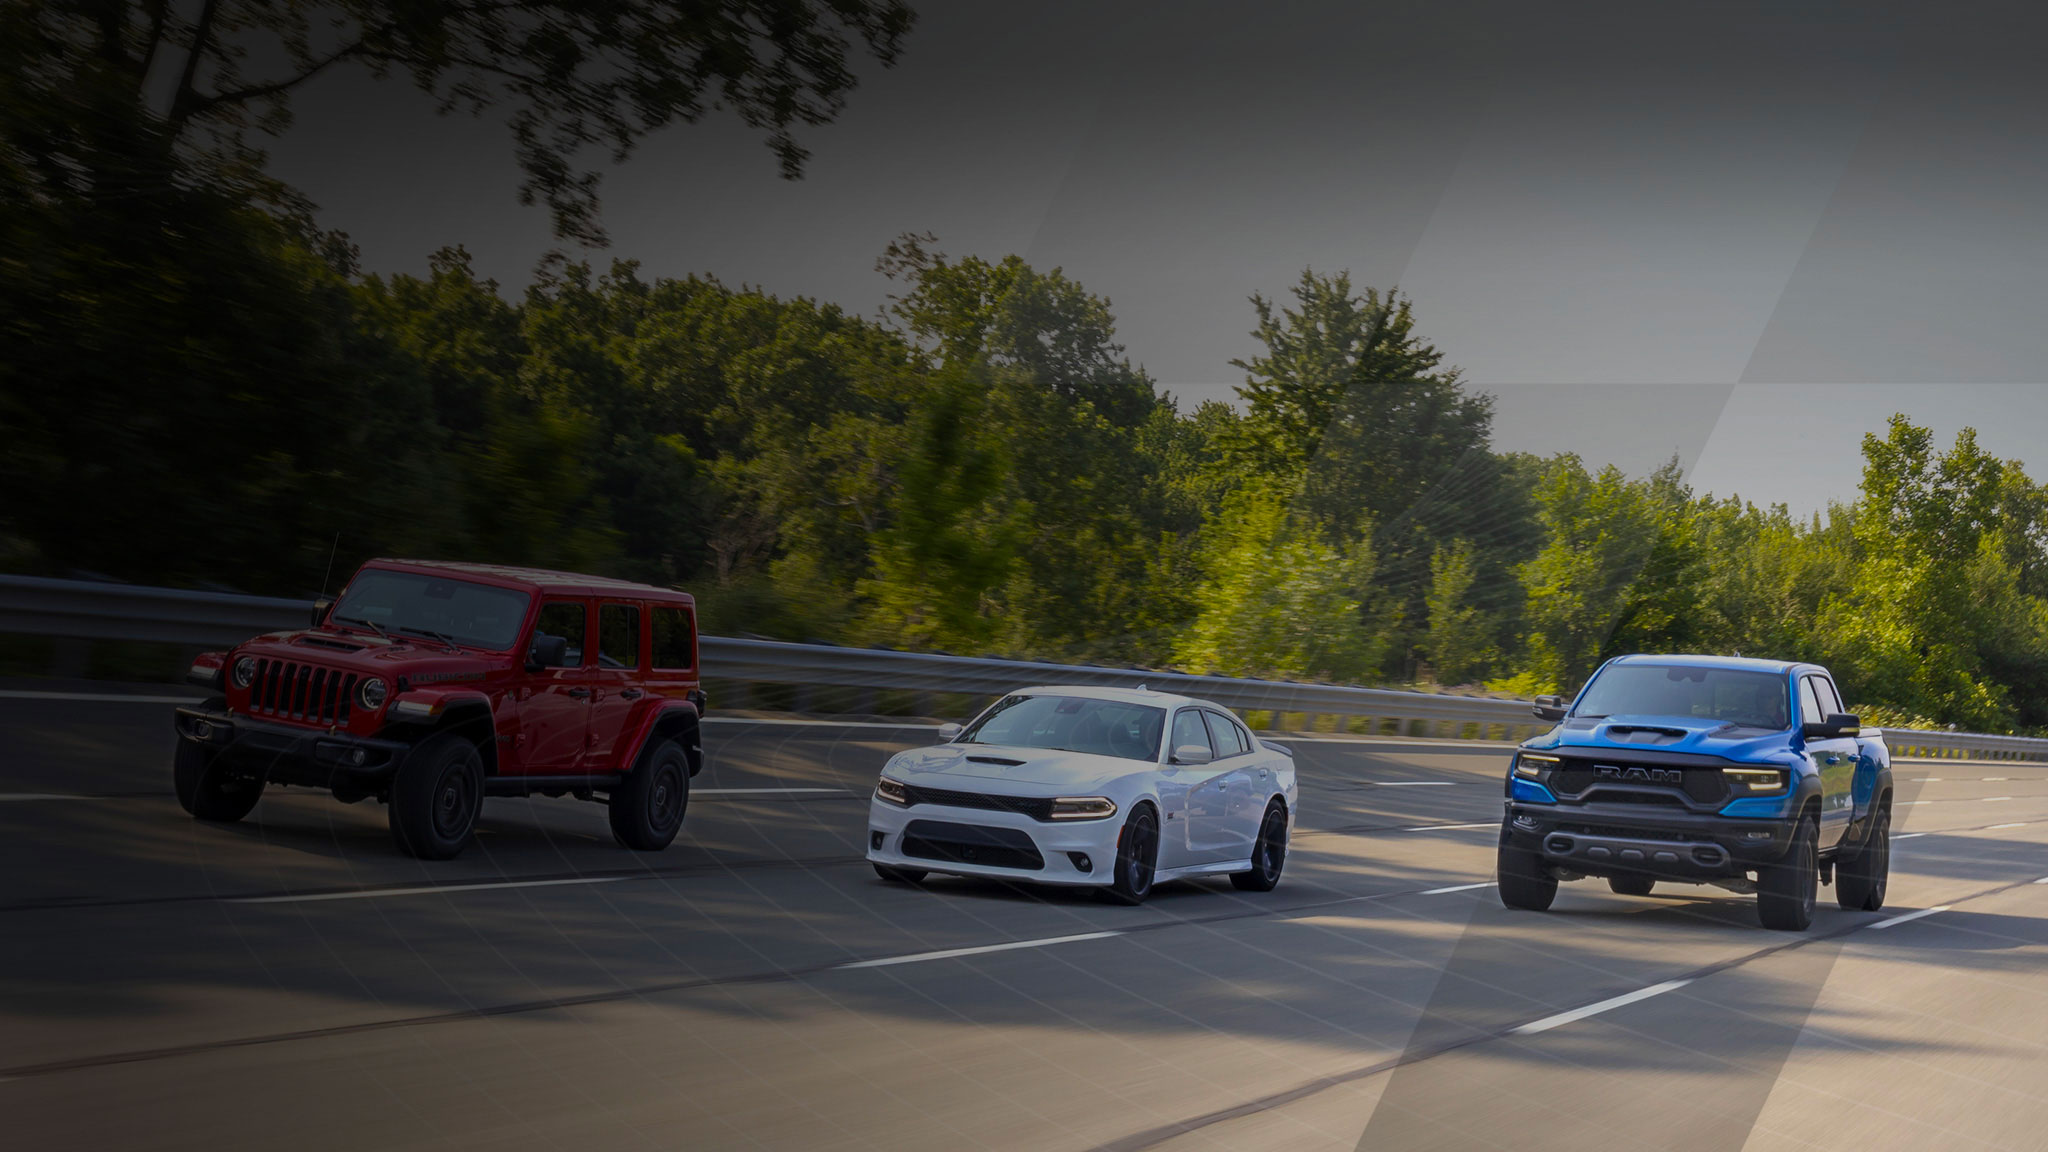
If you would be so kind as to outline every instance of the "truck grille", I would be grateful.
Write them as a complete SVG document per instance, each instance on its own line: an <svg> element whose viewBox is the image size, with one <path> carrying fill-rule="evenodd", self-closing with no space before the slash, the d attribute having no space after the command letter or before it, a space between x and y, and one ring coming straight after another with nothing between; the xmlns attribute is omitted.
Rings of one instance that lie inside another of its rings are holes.
<svg viewBox="0 0 2048 1152"><path fill-rule="evenodd" d="M1707 806L1718 805L1730 798L1729 785L1719 767L1676 767L1666 764L1636 763L1604 760L1569 760L1551 771L1549 778L1553 791L1562 796L1609 802L1665 804L1679 803L1675 793L1645 786L1645 781L1611 777L1598 772L1595 765L1623 768L1641 767L1665 772L1678 771L1682 773L1682 783L1675 785L1658 781L1660 788L1675 788L1694 804Z"/></svg>
<svg viewBox="0 0 2048 1152"><path fill-rule="evenodd" d="M322 726L347 724L359 676L355 674L292 661L258 659L256 675L251 683L248 710L251 715Z"/></svg>

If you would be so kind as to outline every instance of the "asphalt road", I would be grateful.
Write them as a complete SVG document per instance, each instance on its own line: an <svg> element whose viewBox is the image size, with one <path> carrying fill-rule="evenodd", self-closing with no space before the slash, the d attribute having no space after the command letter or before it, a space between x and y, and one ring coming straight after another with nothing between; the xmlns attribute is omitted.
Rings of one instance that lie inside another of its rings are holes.
<svg viewBox="0 0 2048 1152"><path fill-rule="evenodd" d="M1565 886L1549 914L1507 913L1490 887L1502 748L1298 739L1304 806L1285 880L1272 894L1241 894L1222 881L1172 885L1135 910L1069 893L942 879L917 890L881 883L859 857L868 787L888 752L931 739L924 729L728 722L714 725L682 838L651 857L613 847L601 807L564 800L487 800L479 843L456 862L428 865L392 852L381 807L275 789L241 826L199 826L168 795L169 707L159 690L13 683L0 690L0 1140L5 1149L1263 1149L2048 1149L2048 764L1901 761L1891 904L1880 914L1823 909L1806 935L1763 932L1747 897L1683 885L1631 900L1590 881Z"/></svg>

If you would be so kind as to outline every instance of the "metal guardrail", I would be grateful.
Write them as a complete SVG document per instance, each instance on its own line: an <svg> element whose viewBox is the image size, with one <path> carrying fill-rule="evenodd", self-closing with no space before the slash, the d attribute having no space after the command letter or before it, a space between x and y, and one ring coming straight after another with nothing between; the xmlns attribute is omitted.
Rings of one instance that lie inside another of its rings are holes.
<svg viewBox="0 0 2048 1152"><path fill-rule="evenodd" d="M1242 713L1268 713L1269 727L1480 739L1521 739L1541 726L1523 701L1083 665L1071 665L704 636L699 648L708 678L731 685L793 685L804 695L812 688L847 689L870 704L853 711L869 712L879 691L993 696L1030 683L1151 688L1205 698ZM92 640L150 641L198 647L226 647L256 634L304 626L311 601L31 577L0 576L0 632ZM2048 760L2048 740L1966 733L1889 729L1884 735L1896 756Z"/></svg>

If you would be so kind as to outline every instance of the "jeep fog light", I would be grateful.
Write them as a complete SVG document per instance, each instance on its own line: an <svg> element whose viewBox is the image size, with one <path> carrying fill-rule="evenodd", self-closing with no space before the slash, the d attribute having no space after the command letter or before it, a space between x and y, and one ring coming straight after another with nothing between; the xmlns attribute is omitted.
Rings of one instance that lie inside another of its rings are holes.
<svg viewBox="0 0 2048 1152"><path fill-rule="evenodd" d="M388 695L388 685L381 679L373 677L365 680L360 686L358 692L359 700L363 708L374 712L382 707Z"/></svg>
<svg viewBox="0 0 2048 1152"><path fill-rule="evenodd" d="M257 667L257 662L254 657L245 656L236 661L233 667L232 677L235 688L242 689L248 688L253 681Z"/></svg>

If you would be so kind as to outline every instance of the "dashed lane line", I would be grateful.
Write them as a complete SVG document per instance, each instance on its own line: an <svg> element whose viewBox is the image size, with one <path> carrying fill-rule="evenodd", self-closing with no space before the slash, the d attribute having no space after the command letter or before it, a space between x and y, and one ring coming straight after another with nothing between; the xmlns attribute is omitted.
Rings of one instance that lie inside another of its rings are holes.
<svg viewBox="0 0 2048 1152"><path fill-rule="evenodd" d="M244 904L272 904L317 902L409 896L489 890L552 887L612 883L646 877L616 875L592 877L373 889L359 891L288 895L227 898L223 903Z"/></svg>
<svg viewBox="0 0 2048 1152"><path fill-rule="evenodd" d="M1484 882L1431 889L1416 893L1423 896L1457 893L1493 887L1498 881L1487 881Z"/></svg>
<svg viewBox="0 0 2048 1152"><path fill-rule="evenodd" d="M1894 917L1868 925L1872 929L1884 929L1930 916L1950 910L1951 905L1943 905L1919 910Z"/></svg>
<svg viewBox="0 0 2048 1152"><path fill-rule="evenodd" d="M1539 1033L1617 1008L1633 1004L1678 989L1692 982L1688 979L1678 979L1664 982L1525 1024L1512 1029L1512 1034L1527 1035Z"/></svg>
<svg viewBox="0 0 2048 1152"><path fill-rule="evenodd" d="M1449 781L1373 781L1376 786L1398 787L1411 786L1457 786L1457 782Z"/></svg>
<svg viewBox="0 0 2048 1152"><path fill-rule="evenodd" d="M844 963L836 966L837 971L883 967L1042 947L1121 936L1123 932L1113 930L1003 943L991 945L935 951Z"/></svg>
<svg viewBox="0 0 2048 1152"><path fill-rule="evenodd" d="M1408 832L1422 832L1440 830L1458 830L1500 827L1500 821L1485 821L1487 822L1466 823L1435 824L1405 827L1401 830Z"/></svg>

